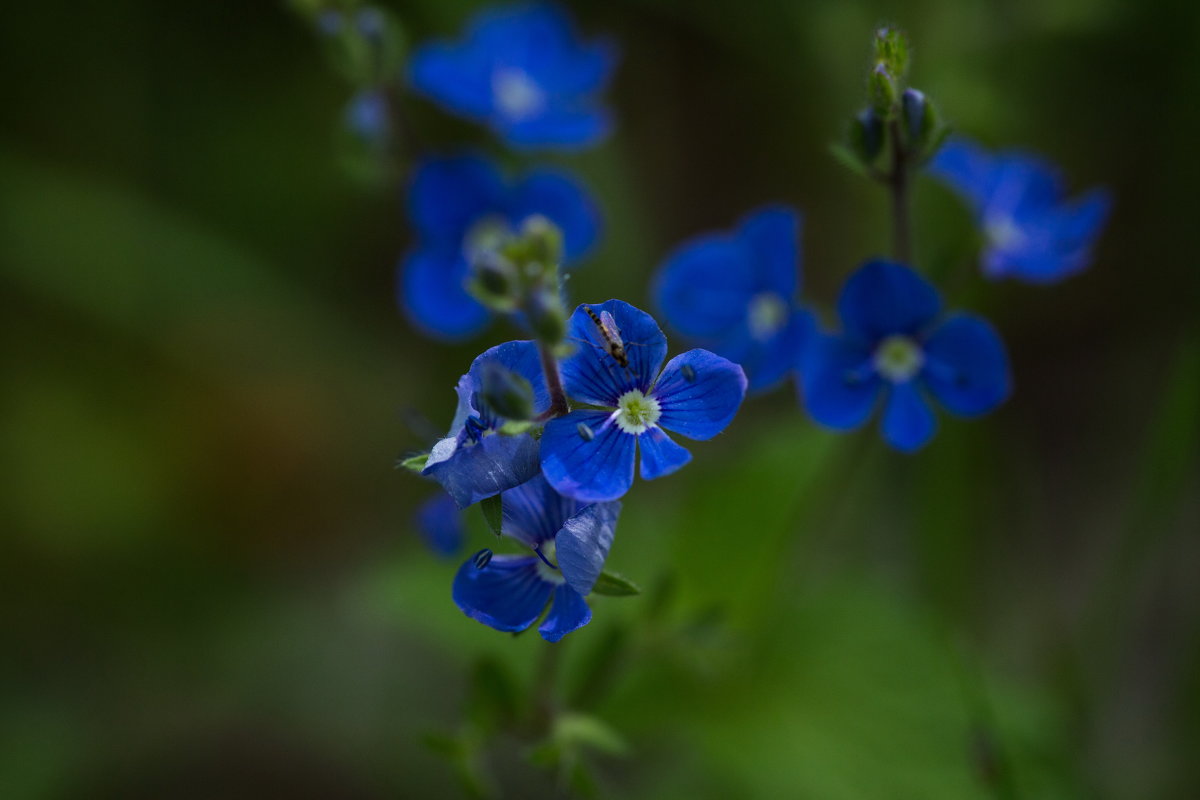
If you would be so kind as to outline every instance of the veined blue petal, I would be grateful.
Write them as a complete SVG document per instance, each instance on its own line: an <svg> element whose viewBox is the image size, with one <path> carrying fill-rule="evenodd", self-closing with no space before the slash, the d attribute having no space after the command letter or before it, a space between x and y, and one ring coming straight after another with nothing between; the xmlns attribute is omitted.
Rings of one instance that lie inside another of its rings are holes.
<svg viewBox="0 0 1200 800"><path fill-rule="evenodd" d="M538 442L528 434L513 436L488 433L477 442L460 441L464 437L447 437L436 444L422 473L438 482L462 509L485 498L516 487L532 478L538 471Z"/></svg>
<svg viewBox="0 0 1200 800"><path fill-rule="evenodd" d="M435 42L419 47L415 52L408 67L408 81L415 91L433 100L447 110L474 119L483 119L490 113L493 101L490 65L479 51L446 42Z"/></svg>
<svg viewBox="0 0 1200 800"><path fill-rule="evenodd" d="M578 503L572 498L559 494L540 473L527 482L502 494L502 532L520 541L532 549L540 546L543 542L554 539L566 521L578 511Z"/></svg>
<svg viewBox="0 0 1200 800"><path fill-rule="evenodd" d="M428 159L418 166L409 189L409 214L414 224L426 239L461 251L464 236L471 225L483 216L500 210L505 192L503 180L491 163L480 157L472 155Z"/></svg>
<svg viewBox="0 0 1200 800"><path fill-rule="evenodd" d="M882 382L871 365L871 348L855 340L816 333L800 375L803 402L811 417L821 425L838 430L846 430L860 427L870 417L876 405Z"/></svg>
<svg viewBox="0 0 1200 800"><path fill-rule="evenodd" d="M892 385L886 403L882 424L882 430L885 440L893 447L904 452L912 452L924 446L932 437L936 431L937 423L931 408L923 396L917 381L908 381Z"/></svg>
<svg viewBox="0 0 1200 800"><path fill-rule="evenodd" d="M401 304L413 324L428 336L450 340L460 340L468 338L482 330L490 320L490 312L467 292L465 285L468 267L459 250L443 246L423 249L409 255L401 265Z"/></svg>
<svg viewBox="0 0 1200 800"><path fill-rule="evenodd" d="M558 566L568 585L582 596L589 593L602 571L613 540L621 506L620 502L604 502L587 506L565 521L555 539L555 549Z"/></svg>
<svg viewBox="0 0 1200 800"><path fill-rule="evenodd" d="M708 339L722 337L742 327L752 298L757 290L755 276L745 247L727 237L719 235L706 235L687 242L668 256L655 278L653 291L656 302L671 327L685 336Z"/></svg>
<svg viewBox="0 0 1200 800"><path fill-rule="evenodd" d="M473 559L469 559L460 567L453 582L452 595L454 602L467 616L501 631L514 632L526 629L539 617L546 605L554 585L540 576L538 569L539 560L535 557L496 555L482 570L476 567Z"/></svg>
<svg viewBox="0 0 1200 800"><path fill-rule="evenodd" d="M650 394L661 406L661 416L658 420L659 426L692 439L702 440L711 438L722 431L729 424L744 398L748 383L742 368L730 361L705 350L695 349L676 356L667 364Z"/></svg>
<svg viewBox="0 0 1200 800"><path fill-rule="evenodd" d="M638 436L640 455L640 475L645 480L649 480L673 473L691 460L691 452L674 442L659 427L653 427Z"/></svg>
<svg viewBox="0 0 1200 800"><path fill-rule="evenodd" d="M509 217L516 228L529 216L539 214L545 216L559 227L563 235L564 257L568 262L577 259L592 247L598 236L600 228L600 211L582 185L565 173L546 169L531 171L511 191L508 206Z"/></svg>
<svg viewBox="0 0 1200 800"><path fill-rule="evenodd" d="M584 502L599 502L618 499L627 492L633 482L636 436L622 432L612 421L608 413L582 410L549 421L545 427L541 442L541 464L543 473L555 490Z"/></svg>
<svg viewBox="0 0 1200 800"><path fill-rule="evenodd" d="M889 335L900 334L912 336L919 334L938 314L941 304L937 291L930 283L905 265L875 259L867 263L850 276L843 288L838 301L838 310L846 333L868 343L874 343Z"/></svg>
<svg viewBox="0 0 1200 800"><path fill-rule="evenodd" d="M423 503L418 509L416 515L417 526L426 544L431 550L440 555L449 556L457 552L461 547L465 537L465 528L460 511L451 497L445 494L440 494Z"/></svg>
<svg viewBox="0 0 1200 800"><path fill-rule="evenodd" d="M547 617L539 627L539 632L547 642L557 642L566 635L584 626L591 620L592 612L583 596L566 584L560 584L554 591L554 600Z"/></svg>
<svg viewBox="0 0 1200 800"><path fill-rule="evenodd" d="M628 365L624 367L611 355L604 335L582 305L575 310L568 323L568 338L576 347L575 352L560 363L566 393L576 401L615 408L621 395L635 387L645 393L653 382L667 350L666 337L650 315L622 301L616 299L589 307L601 319L606 312L611 315L619 331Z"/></svg>
<svg viewBox="0 0 1200 800"><path fill-rule="evenodd" d="M973 416L989 412L1005 400L1011 392L1011 377L1007 354L1002 341L992 326L982 319L964 314L957 314L949 317L936 329L925 343L925 368L920 377L929 390L946 409L955 414Z"/></svg>
<svg viewBox="0 0 1200 800"><path fill-rule="evenodd" d="M790 302L797 290L799 282L799 240L801 228L800 215L793 209L780 205L772 205L759 210L744 219L739 228L738 239L752 254L749 265L756 277L759 290L776 292Z"/></svg>
<svg viewBox="0 0 1200 800"><path fill-rule="evenodd" d="M550 400L543 373L536 343L530 340L519 340L504 343L490 348L473 361L469 371L472 385L478 389L482 384L482 370L485 362L494 361L529 381L533 390L534 410L537 415L549 409Z"/></svg>

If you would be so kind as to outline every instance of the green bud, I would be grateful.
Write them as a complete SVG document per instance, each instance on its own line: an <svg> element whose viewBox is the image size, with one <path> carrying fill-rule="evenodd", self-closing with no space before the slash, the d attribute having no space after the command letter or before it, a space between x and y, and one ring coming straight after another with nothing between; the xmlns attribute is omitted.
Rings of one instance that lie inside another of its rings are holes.
<svg viewBox="0 0 1200 800"><path fill-rule="evenodd" d="M532 291L527 307L527 312L530 324L537 338L541 341L552 346L564 341L566 335L567 313L560 296L558 292L547 288L539 288Z"/></svg>
<svg viewBox="0 0 1200 800"><path fill-rule="evenodd" d="M906 76L909 64L909 49L907 37L903 32L893 28L883 27L876 31L875 38L875 57L877 62L883 65L890 75L897 81L901 81Z"/></svg>
<svg viewBox="0 0 1200 800"><path fill-rule="evenodd" d="M494 361L485 361L482 366L481 382L482 400L498 416L511 420L528 420L534 416L533 392L530 382L525 378Z"/></svg>
<svg viewBox="0 0 1200 800"><path fill-rule="evenodd" d="M880 117L890 118L898 97L898 84L894 75L883 62L877 62L868 79L868 92L871 106Z"/></svg>
<svg viewBox="0 0 1200 800"><path fill-rule="evenodd" d="M548 268L557 268L562 259L563 253L562 233L554 223L544 216L536 214L525 219L521 227L520 236L526 240L528 256Z"/></svg>
<svg viewBox="0 0 1200 800"><path fill-rule="evenodd" d="M909 88L903 94L901 100L901 111L906 140L912 153L920 153L937 127L936 110L921 91Z"/></svg>
<svg viewBox="0 0 1200 800"><path fill-rule="evenodd" d="M509 312L515 309L517 296L520 288L519 279L515 266L508 259L492 250L483 250L476 253L472 261L472 276L468 283L468 290L475 298L488 307L501 312Z"/></svg>
<svg viewBox="0 0 1200 800"><path fill-rule="evenodd" d="M882 120L874 109L868 108L859 113L851 123L849 131L849 145L851 150L865 165L870 166L876 159L882 150L884 141L884 129Z"/></svg>

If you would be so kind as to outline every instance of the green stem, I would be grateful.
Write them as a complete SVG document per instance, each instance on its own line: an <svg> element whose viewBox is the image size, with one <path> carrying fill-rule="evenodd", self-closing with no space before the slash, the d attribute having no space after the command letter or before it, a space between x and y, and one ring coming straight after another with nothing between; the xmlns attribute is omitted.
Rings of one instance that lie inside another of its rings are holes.
<svg viewBox="0 0 1200 800"><path fill-rule="evenodd" d="M550 398L550 406L541 417L543 421L566 415L570 410L563 384L557 359L549 346L539 340L537 345L542 369Z"/></svg>
<svg viewBox="0 0 1200 800"><path fill-rule="evenodd" d="M906 152L904 147L898 118L894 117L889 124L889 137L891 145L892 165L886 180L890 191L892 209L893 257L900 262L909 264L911 255L911 240L909 200L909 172Z"/></svg>

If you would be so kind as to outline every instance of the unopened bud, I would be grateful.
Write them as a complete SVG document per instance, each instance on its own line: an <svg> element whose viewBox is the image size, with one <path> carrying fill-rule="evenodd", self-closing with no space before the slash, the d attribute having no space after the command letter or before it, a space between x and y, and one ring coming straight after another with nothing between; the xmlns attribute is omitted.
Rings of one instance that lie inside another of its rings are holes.
<svg viewBox="0 0 1200 800"><path fill-rule="evenodd" d="M896 77L892 74L885 63L877 62L868 79L868 92L872 108L882 117L886 118L891 116L891 112L896 102L898 89Z"/></svg>
<svg viewBox="0 0 1200 800"><path fill-rule="evenodd" d="M527 420L532 418L534 414L532 386L526 378L506 368L495 361L485 361L482 366L481 381L482 400L497 416L509 420Z"/></svg>
<svg viewBox="0 0 1200 800"><path fill-rule="evenodd" d="M891 76L898 81L903 79L907 73L909 62L909 50L907 37L902 31L887 27L881 27L876 32L874 45L876 61L883 64Z"/></svg>
<svg viewBox="0 0 1200 800"><path fill-rule="evenodd" d="M505 312L513 310L519 288L519 279L514 265L506 258L493 250L483 249L474 253L472 260L472 277L468 284L468 288L472 295L486 306L495 310Z"/></svg>
<svg viewBox="0 0 1200 800"><path fill-rule="evenodd" d="M881 152L884 141L884 134L883 123L879 115L871 107L860 112L851 123L849 134L849 143L854 153L868 166L872 164Z"/></svg>
<svg viewBox="0 0 1200 800"><path fill-rule="evenodd" d="M914 153L920 155L925 151L940 126L940 121L935 107L922 92L910 88L905 91L901 100L902 120L909 149Z"/></svg>
<svg viewBox="0 0 1200 800"><path fill-rule="evenodd" d="M541 341L552 346L558 344L564 340L566 334L567 314L559 293L547 288L533 290L527 308L529 321L537 338Z"/></svg>
<svg viewBox="0 0 1200 800"><path fill-rule="evenodd" d="M560 229L544 215L536 214L525 219L521 227L520 236L526 240L528 256L548 269L554 269L560 264L563 254L563 238Z"/></svg>

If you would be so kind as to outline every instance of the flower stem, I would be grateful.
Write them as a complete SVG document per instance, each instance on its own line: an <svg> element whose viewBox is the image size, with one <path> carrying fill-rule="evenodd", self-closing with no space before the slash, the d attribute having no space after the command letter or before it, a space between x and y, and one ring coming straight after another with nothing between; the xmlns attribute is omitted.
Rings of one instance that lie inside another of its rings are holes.
<svg viewBox="0 0 1200 800"><path fill-rule="evenodd" d="M543 373L550 398L550 406L542 416L546 420L566 415L570 411L563 385L558 362L550 347L540 340L537 345Z"/></svg>
<svg viewBox="0 0 1200 800"><path fill-rule="evenodd" d="M899 119L893 118L889 124L889 137L891 144L892 163L891 170L886 179L890 190L892 207L893 245L893 256L895 260L906 264L910 264L911 250L911 240L909 202L909 180L907 154L902 141Z"/></svg>

